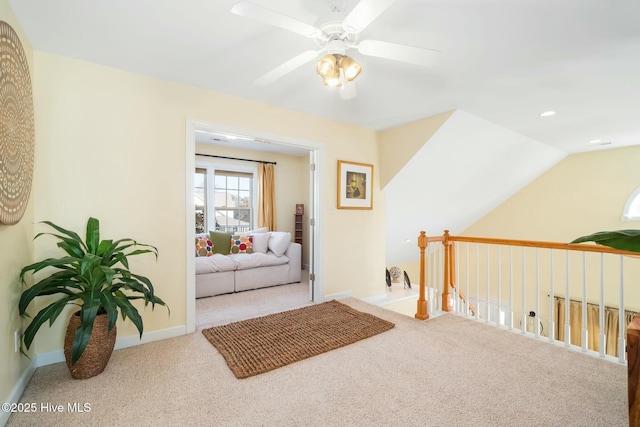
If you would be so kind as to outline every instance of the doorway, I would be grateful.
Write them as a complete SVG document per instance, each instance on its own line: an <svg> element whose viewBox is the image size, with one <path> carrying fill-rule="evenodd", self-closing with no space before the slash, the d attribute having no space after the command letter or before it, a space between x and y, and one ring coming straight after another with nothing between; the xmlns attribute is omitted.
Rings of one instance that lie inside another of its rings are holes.
<svg viewBox="0 0 640 427"><path fill-rule="evenodd" d="M202 121L186 118L186 209L185 214L186 248L193 245L193 235L195 228L195 215L192 214L193 208L194 174L196 159L196 131L237 135L254 140L255 144L268 143L275 147L302 149L308 151L309 165L309 198L310 206L305 209L308 213L308 219L305 224L309 229L309 256L308 267L310 275L309 298L316 303L324 300L323 263L323 249L324 245L322 227L322 202L321 198L323 183L324 146L321 142L300 139L248 129ZM195 254L191 251L186 251L186 307L187 333L196 331L195 274Z"/></svg>

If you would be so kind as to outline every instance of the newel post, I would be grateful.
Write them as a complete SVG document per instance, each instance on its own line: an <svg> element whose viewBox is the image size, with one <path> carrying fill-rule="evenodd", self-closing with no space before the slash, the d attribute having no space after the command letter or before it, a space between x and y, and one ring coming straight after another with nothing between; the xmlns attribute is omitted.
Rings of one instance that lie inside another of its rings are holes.
<svg viewBox="0 0 640 427"><path fill-rule="evenodd" d="M443 268L444 274L442 298L442 310L446 312L453 311L453 306L449 290L453 282L454 267L453 244L449 237L449 230L445 230L443 238L444 256L444 264Z"/></svg>
<svg viewBox="0 0 640 427"><path fill-rule="evenodd" d="M429 319L427 307L427 301L425 297L425 292L426 282L425 278L426 276L425 272L426 268L425 263L425 250L428 243L425 231L421 231L418 240L418 245L420 249L420 289L419 298L417 302L417 311L414 317L421 320L425 320Z"/></svg>
<svg viewBox="0 0 640 427"><path fill-rule="evenodd" d="M639 385L640 375L640 314L636 314L627 328L627 350L628 384L629 425L630 426L640 426L640 389Z"/></svg>

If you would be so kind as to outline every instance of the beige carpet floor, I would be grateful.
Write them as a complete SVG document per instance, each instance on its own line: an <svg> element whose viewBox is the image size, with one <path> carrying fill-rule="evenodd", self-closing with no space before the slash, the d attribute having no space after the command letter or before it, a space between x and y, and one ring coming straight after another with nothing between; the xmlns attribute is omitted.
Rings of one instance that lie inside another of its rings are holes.
<svg viewBox="0 0 640 427"><path fill-rule="evenodd" d="M55 413L15 414L9 419L8 426L389 426L628 426L625 367L452 315L446 315L424 322L350 298L341 301L394 323L396 327L385 333L260 375L240 380L235 377L215 348L199 333L116 351L104 373L89 380L72 380L64 363L37 369L20 402L48 402L65 405L69 402L90 403L92 411L83 413ZM199 328L240 320L241 304L231 309L233 297L199 300L198 308L207 312L198 316ZM273 298L273 304L280 310L306 304L306 287L302 286L299 300L284 308L286 296ZM250 316L269 314L268 304L260 306L269 294L266 290L246 298L257 298L258 307Z"/></svg>

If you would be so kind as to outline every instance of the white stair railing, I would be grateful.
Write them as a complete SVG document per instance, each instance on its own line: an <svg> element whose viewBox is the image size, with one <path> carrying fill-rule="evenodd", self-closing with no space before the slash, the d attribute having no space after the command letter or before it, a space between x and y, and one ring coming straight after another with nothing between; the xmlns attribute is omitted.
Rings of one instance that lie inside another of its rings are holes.
<svg viewBox="0 0 640 427"><path fill-rule="evenodd" d="M429 313L448 311L493 325L520 332L527 335L622 363L626 363L625 343L626 331L625 300L625 286L640 283L640 262L626 258L635 254L595 245L575 245L562 243L450 236L446 231L443 236L429 237L421 233L425 247L425 285L431 298L424 304ZM617 328L604 316L613 317L617 309ZM607 330L616 332L616 340L606 339ZM615 355L607 354L607 348L616 348ZM598 313L596 320L592 319L596 308ZM577 302L580 310L571 309Z"/></svg>

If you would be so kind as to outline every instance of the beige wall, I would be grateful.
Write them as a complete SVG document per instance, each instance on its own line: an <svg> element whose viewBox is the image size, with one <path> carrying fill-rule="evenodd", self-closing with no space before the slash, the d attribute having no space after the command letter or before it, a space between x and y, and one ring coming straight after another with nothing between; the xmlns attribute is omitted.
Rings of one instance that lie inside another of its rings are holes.
<svg viewBox="0 0 640 427"><path fill-rule="evenodd" d="M34 195L33 190L30 195L30 200L25 213L20 222L14 225L0 225L0 344L0 388L0 401L5 402L29 361L18 353L14 353L13 344L14 331L21 327L21 319L18 313L17 305L22 288L18 278L21 268L33 262L33 247ZM13 14L7 0L0 0L0 20L7 22L19 36L30 66L31 77L33 82L33 52L30 44Z"/></svg>
<svg viewBox="0 0 640 427"><path fill-rule="evenodd" d="M323 143L325 148L323 169L325 184L321 200L324 217L325 245L323 277L327 294L351 290L355 296L365 296L377 293L381 287L385 248L384 236L384 207L378 179L374 184L374 211L329 211L336 202L337 160L342 159L378 165L375 132L261 104L150 78L98 65L41 52L35 52L37 132L40 136L36 157L39 164L35 182L37 193L36 220L50 220L75 230L82 230L88 217L95 216L101 220L103 236L114 238L129 237L158 246L160 255L157 263L150 259L136 259L132 267L152 280L158 293L171 307L171 316L161 307L152 312L148 309L143 313L146 332L183 325L186 321L185 304L185 218L186 214L185 193L185 121L189 118ZM61 349L64 322L59 322L50 330L43 328L37 339L37 353ZM35 244L35 257L40 258L52 254L52 242L43 240ZM128 323L118 327L120 336L133 335L136 330Z"/></svg>
<svg viewBox="0 0 640 427"><path fill-rule="evenodd" d="M379 157L385 161L380 164L379 172L381 185L382 189L406 164L416 153L433 135L447 120L453 114L453 110L413 122L402 126L383 131L378 134L378 143Z"/></svg>
<svg viewBox="0 0 640 427"><path fill-rule="evenodd" d="M275 167L276 211L277 231L289 231L295 237L294 219L295 205L302 204L309 207L309 155L299 157L272 153L237 149L206 144L196 144L196 153L268 161L278 163ZM202 162L237 165L245 167L258 164L254 163L215 158L197 157L197 161ZM303 264L308 264L308 247L303 244ZM307 212L305 212L304 220L308 218ZM308 226L303 230L308 232Z"/></svg>
<svg viewBox="0 0 640 427"><path fill-rule="evenodd" d="M640 185L640 147L631 147L575 154L568 157L489 214L464 231L465 235L568 242L577 237L597 231L611 229L636 228L640 226L639 222L621 222L621 216L626 200Z"/></svg>

